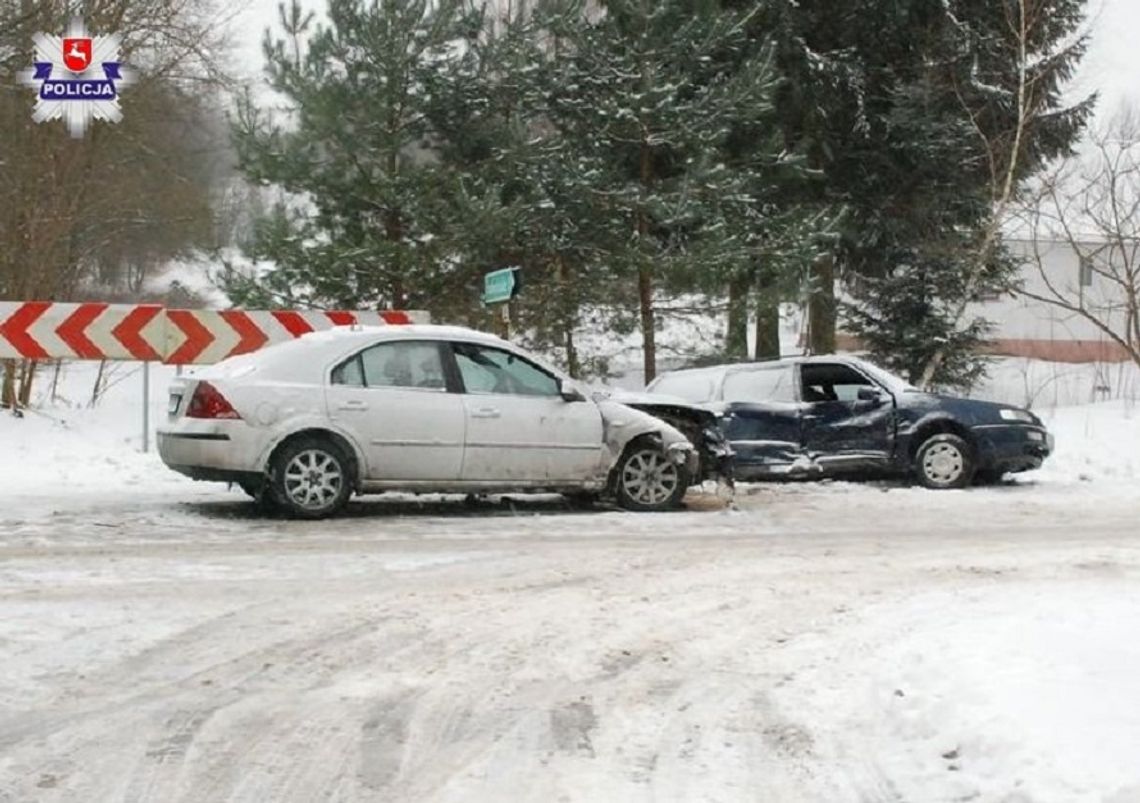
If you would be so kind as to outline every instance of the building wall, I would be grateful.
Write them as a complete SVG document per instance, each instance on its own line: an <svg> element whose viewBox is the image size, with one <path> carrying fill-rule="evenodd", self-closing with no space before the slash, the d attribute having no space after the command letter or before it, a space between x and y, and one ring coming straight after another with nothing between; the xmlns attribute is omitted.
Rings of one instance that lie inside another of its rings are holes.
<svg viewBox="0 0 1140 803"><path fill-rule="evenodd" d="M1060 362L1117 362L1129 359L1127 352L1091 322L1079 315L1017 293L975 306L971 311L994 322L992 349L995 353ZM1067 297L1082 298L1088 308L1097 310L1098 317L1110 323L1114 330L1121 331L1124 323L1123 296L1119 286L1094 271L1081 270L1082 255L1103 267L1111 257L1105 244L1092 242L1080 245L1081 254L1067 242L1054 241L1033 243L1026 240L1007 240L1006 244L1015 256L1025 259L1020 278L1025 290L1042 295L1050 295L1050 285Z"/></svg>
<svg viewBox="0 0 1140 803"><path fill-rule="evenodd" d="M970 307L967 314L986 318L994 324L988 350L997 355L1028 358L1061 363L1122 362L1130 360L1128 353L1092 322L1077 314L1021 294L1000 296ZM1015 240L1006 239L1005 243L1014 255L1024 261L1019 278L1023 290L1049 297L1051 286L1067 298L1080 299L1115 331L1123 332L1125 327L1124 294L1119 284L1094 271L1081 271L1082 256L1103 268L1121 269L1118 249L1114 252L1105 242L1080 243L1080 253L1067 242ZM841 332L837 336L837 348L842 351L861 351L863 345L851 335ZM1130 245L1136 252L1131 264L1140 266L1140 242ZM806 345L802 334L795 343L799 349Z"/></svg>

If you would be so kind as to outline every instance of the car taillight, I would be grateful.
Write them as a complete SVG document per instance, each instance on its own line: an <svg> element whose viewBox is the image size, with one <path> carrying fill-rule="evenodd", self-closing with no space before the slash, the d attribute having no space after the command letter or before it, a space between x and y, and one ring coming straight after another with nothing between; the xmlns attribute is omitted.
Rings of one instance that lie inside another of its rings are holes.
<svg viewBox="0 0 1140 803"><path fill-rule="evenodd" d="M185 413L186 417L205 419L240 419L241 417L225 397L212 384L203 381L198 383Z"/></svg>

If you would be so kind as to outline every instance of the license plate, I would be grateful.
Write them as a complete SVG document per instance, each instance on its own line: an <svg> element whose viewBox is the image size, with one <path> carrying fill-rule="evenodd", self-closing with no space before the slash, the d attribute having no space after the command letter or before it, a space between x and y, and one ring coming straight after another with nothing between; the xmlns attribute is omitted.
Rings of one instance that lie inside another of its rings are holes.
<svg viewBox="0 0 1140 803"><path fill-rule="evenodd" d="M168 415L174 415L177 411L181 401L181 395L177 394L171 394L168 404Z"/></svg>

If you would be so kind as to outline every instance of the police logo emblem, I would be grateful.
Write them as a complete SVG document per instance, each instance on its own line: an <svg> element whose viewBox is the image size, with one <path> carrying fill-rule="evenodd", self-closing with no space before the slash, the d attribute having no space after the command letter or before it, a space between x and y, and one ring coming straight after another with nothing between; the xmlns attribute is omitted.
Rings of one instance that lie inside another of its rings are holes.
<svg viewBox="0 0 1140 803"><path fill-rule="evenodd" d="M74 19L63 37L42 33L34 36L34 69L21 71L21 82L37 91L37 97L32 116L37 123L60 119L64 120L72 137L82 137L94 119L113 123L121 121L122 113L119 101L119 90L130 83L132 77L119 60L120 39L117 35L89 36L82 20Z"/></svg>

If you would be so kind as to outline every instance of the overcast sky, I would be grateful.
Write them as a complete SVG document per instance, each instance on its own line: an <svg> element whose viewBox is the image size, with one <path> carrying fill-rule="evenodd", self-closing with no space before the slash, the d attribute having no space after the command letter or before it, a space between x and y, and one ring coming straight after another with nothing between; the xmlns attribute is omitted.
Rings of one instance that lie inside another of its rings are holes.
<svg viewBox="0 0 1140 803"><path fill-rule="evenodd" d="M1127 103L1140 105L1140 0L1091 0L1090 9L1093 36L1091 46L1074 83L1074 89L1083 94L1093 91L1101 92L1101 101L1098 107L1098 119L1104 121Z"/></svg>
<svg viewBox="0 0 1140 803"><path fill-rule="evenodd" d="M1091 48L1079 71L1072 87L1073 97L1083 96L1096 90L1102 94L1097 113L1098 120L1105 121L1126 102L1140 106L1140 0L1089 0L1089 21L1093 34ZM277 28L277 8L280 0L248 0L247 9L236 19L234 27L238 48L235 58L244 73L251 79L259 78L262 59L260 44L265 27ZM320 8L324 6L323 0L302 0L307 8Z"/></svg>

